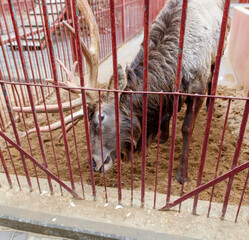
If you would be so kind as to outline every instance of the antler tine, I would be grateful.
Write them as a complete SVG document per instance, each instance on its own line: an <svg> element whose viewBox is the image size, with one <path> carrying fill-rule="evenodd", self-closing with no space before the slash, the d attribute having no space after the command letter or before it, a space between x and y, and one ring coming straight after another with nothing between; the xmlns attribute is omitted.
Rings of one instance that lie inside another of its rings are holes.
<svg viewBox="0 0 249 240"><path fill-rule="evenodd" d="M78 111L74 113L73 112L73 116L71 114L66 117L65 118L64 120L66 125L71 123L73 118L74 122L78 122L76 121L84 116L84 114L83 109L82 109ZM61 122L60 120L50 125L50 127L48 126L49 125L40 127L40 131L43 132L49 132L51 128L51 131L55 130L61 127ZM36 128L33 128L31 129L25 133L23 137L24 137L32 133L36 132Z"/></svg>
<svg viewBox="0 0 249 240"><path fill-rule="evenodd" d="M89 67L90 67L91 63L91 53L88 48L85 44L83 40L81 38L80 40L81 48L84 55L86 59L86 61ZM65 21L64 20L62 21L64 25L73 35L75 38L75 29Z"/></svg>
<svg viewBox="0 0 249 240"><path fill-rule="evenodd" d="M77 126L75 125L82 119L79 118L75 120L74 118L74 122L75 123L71 122L66 126L66 132L69 132L72 128L73 126ZM63 139L63 134L62 132L58 138L59 142L61 142L62 137Z"/></svg>
<svg viewBox="0 0 249 240"><path fill-rule="evenodd" d="M68 90L69 90L74 93L79 94L81 93L81 90L79 89L77 89L77 82L76 71L76 67L78 63L77 61L74 63L71 72L58 58L57 61L60 65L61 67L65 72L68 78L67 78L66 82L59 82L59 86L66 87L63 89ZM46 79L46 83L47 82L54 84L54 80L52 79ZM68 87L70 88L67 88Z"/></svg>
<svg viewBox="0 0 249 240"><path fill-rule="evenodd" d="M58 59L57 60L57 61L68 76L68 80L65 82L59 82L59 86L66 87L70 87L68 88L63 88L66 90L70 90L74 93L78 94L82 93L80 89L76 89L77 85L77 82L75 74L76 72L76 68L77 62L75 62L72 68L72 71L68 70L64 64ZM43 104L41 105L34 106L37 113L43 113L47 111L49 113L55 113L59 112L59 109L57 104L50 105L46 105L46 109ZM13 111L19 112L32 113L32 108L30 107L13 107ZM72 101L72 107L75 108L82 105L82 98L78 98ZM70 102L64 102L66 103L62 103L62 107L63 111L67 111L70 110ZM53 79L46 79L46 83L47 82L54 84L54 83ZM87 100L87 101L91 101L92 97L88 93L89 96Z"/></svg>
<svg viewBox="0 0 249 240"><path fill-rule="evenodd" d="M59 112L58 108L58 104L55 104L51 105L46 105L46 109L44 105L39 105L35 106L35 109L37 113L43 113L47 111L49 113L57 113ZM13 107L13 109L15 112L19 112L32 113L32 111L31 107ZM80 98L78 98L72 101L72 107L75 108L82 105L82 99ZM70 102L64 102L66 103L62 103L62 107L63 111L69 111L71 109L70 104Z"/></svg>
<svg viewBox="0 0 249 240"><path fill-rule="evenodd" d="M89 28L91 45L89 51L90 55L89 72L89 81L87 85L91 88L97 88L98 73L99 49L100 40L98 28L95 18L87 0L77 0L77 4L80 11L83 15L84 16ZM88 51L83 51L83 53ZM84 54L85 56L88 54Z"/></svg>
<svg viewBox="0 0 249 240"><path fill-rule="evenodd" d="M72 70L71 71L62 63L60 59L57 59L57 61L65 72L68 77L69 82L73 83L76 88L77 86L76 72L76 68L78 63L79 62L75 61L72 67Z"/></svg>

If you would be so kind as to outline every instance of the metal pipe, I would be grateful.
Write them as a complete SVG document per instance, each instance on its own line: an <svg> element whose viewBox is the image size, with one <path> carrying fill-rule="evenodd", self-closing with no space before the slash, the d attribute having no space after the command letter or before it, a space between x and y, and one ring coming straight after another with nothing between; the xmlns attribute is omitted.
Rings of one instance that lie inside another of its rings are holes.
<svg viewBox="0 0 249 240"><path fill-rule="evenodd" d="M141 181L141 207L144 207L145 189L145 182L146 162L146 154L147 134L147 99L148 97L146 93L144 93L143 96L143 108L142 129L142 160ZM143 45L144 49L143 70L144 68L143 75L143 92L147 92L148 88L148 68L149 48L149 13L150 0L144 0L144 41Z"/></svg>
<svg viewBox="0 0 249 240"><path fill-rule="evenodd" d="M115 112L116 132L116 141L117 145L116 146L117 158L117 162L118 182L118 203L121 204L122 197L121 184L121 157L120 138L120 134L119 113L119 97L117 92L114 93L115 105ZM117 49L116 34L115 15L114 4L114 0L110 0L110 13L111 21L112 45L113 65L113 73L114 85L114 89L118 90L118 82L117 61Z"/></svg>

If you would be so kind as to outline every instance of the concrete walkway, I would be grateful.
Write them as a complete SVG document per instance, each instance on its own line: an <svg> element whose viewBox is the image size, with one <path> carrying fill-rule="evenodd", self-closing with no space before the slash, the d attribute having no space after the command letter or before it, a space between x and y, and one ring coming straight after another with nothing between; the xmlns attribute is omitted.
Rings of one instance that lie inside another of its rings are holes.
<svg viewBox="0 0 249 240"><path fill-rule="evenodd" d="M3 240L66 240L66 238L59 238L46 235L35 234L30 232L19 231L14 229L9 228L1 226L0 227L0 239Z"/></svg>

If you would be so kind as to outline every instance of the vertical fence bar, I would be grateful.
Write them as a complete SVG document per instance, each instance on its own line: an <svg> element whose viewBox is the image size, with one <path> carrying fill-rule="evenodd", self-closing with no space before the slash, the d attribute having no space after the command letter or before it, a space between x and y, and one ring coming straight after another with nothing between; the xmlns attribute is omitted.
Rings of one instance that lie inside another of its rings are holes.
<svg viewBox="0 0 249 240"><path fill-rule="evenodd" d="M5 83L1 83L1 85L3 93L5 100L9 115L13 129L17 144L20 146L21 146L21 144L17 129L15 123L14 118L10 105L9 99L7 93L6 88L4 84ZM25 173L25 174L30 191L32 191L32 184L31 182L29 173L27 167L25 159L22 153L20 153L21 158L23 165ZM0 70L0 79L2 79L2 74Z"/></svg>
<svg viewBox="0 0 249 240"><path fill-rule="evenodd" d="M59 36L61 40L61 44L58 45L61 45L63 56L63 60L64 58L65 65L67 65L66 62L66 57L65 50L64 46L65 42L63 39L63 37L61 27L60 20L60 16L58 8L58 3L61 3L56 1L55 0L56 12L55 10L57 17L57 21L53 23L55 24L53 25L57 25L58 26L54 26L54 31L57 32L56 30L58 30L55 28L59 28ZM50 3L52 15L52 17L54 17L53 8L51 4L52 3ZM63 11L63 8L61 8L61 15ZM58 48L59 50L59 46L57 46Z"/></svg>
<svg viewBox="0 0 249 240"><path fill-rule="evenodd" d="M41 46L41 53L43 65L43 68L45 72L45 77L48 78L47 67L47 65L46 65L43 51L42 46L42 42L39 29L38 25L36 12L35 9L34 3L35 2L31 1L33 12L34 10L34 16L35 20L36 28L38 31L37 31L39 42ZM30 29L32 36L33 42L34 40L33 35L33 31L31 26ZM29 15L28 13L28 17L29 19ZM41 12L40 14L42 14ZM27 6L26 7L27 9ZM30 20L29 21L30 23Z"/></svg>
<svg viewBox="0 0 249 240"><path fill-rule="evenodd" d="M42 46L42 50L43 48L44 47L47 53L48 59L48 66L50 70L50 71L51 76L53 72L52 71L52 66L51 59L49 53L48 37L47 36L45 33L46 33L46 29L44 19L42 16L43 12L42 6L42 2L41 1L43 0L38 0L37 3L39 7L40 15L41 13L41 18L42 26L45 38L44 40L44 44ZM36 12L34 10L34 16L36 16ZM37 28L39 29L38 25Z"/></svg>
<svg viewBox="0 0 249 240"><path fill-rule="evenodd" d="M105 172L104 161L103 147L103 143L102 126L102 120L101 103L101 93L99 90L99 100L98 98L99 102L99 120L100 134L101 150L102 167L103 169L103 176L104 186L105 194L106 204L108 201L107 191L106 182Z"/></svg>
<svg viewBox="0 0 249 240"><path fill-rule="evenodd" d="M56 47L59 60L60 59L62 59L61 56L60 48L58 42L58 37L57 32L55 28L55 24L56 24L54 17L54 11L52 6L52 2L50 1L51 14L52 18L52 27L50 24L51 38L53 33L55 34L55 39ZM62 82L63 80L63 71L61 67L60 69L61 76ZM48 4L46 4L46 9L48 9ZM50 21L49 18L47 18L48 22ZM58 70L57 73L58 75ZM56 1L55 2L56 4ZM43 11L44 13L44 10ZM45 20L45 17L44 18ZM46 23L46 20L45 21Z"/></svg>
<svg viewBox="0 0 249 240"><path fill-rule="evenodd" d="M94 176L93 171L92 157L90 141L90 136L88 120L87 113L86 98L86 94L84 89L81 90L81 91L84 115L84 121L87 144L89 167L90 174L91 178L92 188L92 193L95 200L96 197L96 193ZM81 52L80 40L79 31L79 27L78 14L79 14L76 7L76 2L72 0L73 13L75 28L75 34L76 44L78 56L79 63L83 62L83 58ZM80 82L82 87L86 86L85 85L84 82L83 69L83 65L79 64ZM81 4L83 3L82 1Z"/></svg>
<svg viewBox="0 0 249 240"><path fill-rule="evenodd" d="M242 122L241 124L240 131L237 143L233 161L232 165L232 169L234 169L237 165L240 152L242 144L245 131L247 123L249 112L249 100L247 100L244 111L243 116ZM224 201L222 210L222 214L221 219L224 219L226 212L230 195L231 190L233 182L234 176L231 176L229 179L227 186L227 189ZM249 90L248 92L248 98L249 96Z"/></svg>
<svg viewBox="0 0 249 240"><path fill-rule="evenodd" d="M73 62L77 61L76 53L76 49L75 42L72 36L72 34L70 34L70 39L71 47ZM64 0L66 1L67 15L67 21L72 20L73 20L72 12L72 10L71 1L69 0ZM73 25L73 21L72 22L72 27Z"/></svg>
<svg viewBox="0 0 249 240"><path fill-rule="evenodd" d="M202 185L196 188L192 191L179 198L173 202L165 205L164 207L159 210L168 210L173 207L188 199L201 192L223 181L228 178L237 174L243 171L244 170L249 168L249 160L241 165L236 167L230 171L222 175L217 177L216 179Z"/></svg>
<svg viewBox="0 0 249 240"><path fill-rule="evenodd" d="M145 187L145 180L146 160L146 154L147 134L147 100L148 96L145 92L143 95L143 109L142 130L142 161L141 182L141 207L144 207ZM149 48L149 14L150 0L144 0L144 44L143 42L144 50L144 58L143 69L144 67L143 74L143 91L146 92L148 88L148 68Z"/></svg>
<svg viewBox="0 0 249 240"><path fill-rule="evenodd" d="M98 21L100 36L101 36L100 39L100 43L102 43L101 51L100 51L102 55L102 57L100 57L100 61L105 58L106 54L106 47L105 30L104 25L105 19L103 17L103 1L101 6L100 7L100 2L98 2L98 7L99 17Z"/></svg>
<svg viewBox="0 0 249 240"><path fill-rule="evenodd" d="M101 31L101 23L99 21L100 17L99 13L100 15L99 8L99 1L88 0L91 2L89 2L90 8L91 8L97 23L99 32L100 40L102 36ZM99 41L100 49L103 49L103 41ZM102 51L99 51L99 59L102 59L103 53ZM91 44L91 40L90 38L90 42Z"/></svg>
<svg viewBox="0 0 249 240"><path fill-rule="evenodd" d="M0 157L3 168L8 182L11 189L13 188L12 181L7 167L6 164L5 160L2 153L1 146L0 148Z"/></svg>
<svg viewBox="0 0 249 240"><path fill-rule="evenodd" d="M35 57L36 61L36 65L38 69L38 73L40 80L39 82L42 83L41 80L42 77L41 76L40 65L39 64L37 51L35 43L33 30L31 24L30 16L31 15L27 14L28 18L32 40L34 47ZM26 32L23 22L23 19L21 15L22 26L23 24L24 37L25 35L26 44L28 45L27 41ZM28 8L27 1L25 1L26 12L27 11L28 13ZM30 51L28 46L27 48L29 56L31 54L29 53ZM21 13L21 9L19 5L19 10ZM31 0L32 4L34 4L33 1L32 2ZM36 21L38 19L35 18ZM37 99L38 101L39 103L39 99ZM41 40L40 43L41 45ZM35 60L34 63L35 65ZM36 22L37 25L37 21ZM44 65L44 62L43 63Z"/></svg>
<svg viewBox="0 0 249 240"><path fill-rule="evenodd" d="M75 187L73 177L71 162L70 156L68 143L66 133L65 124L62 107L62 103L60 93L59 87L55 89L57 99L60 117L62 129L63 136L66 154L67 162L68 162L68 166L70 177L71 185L73 190L75 190ZM48 14L46 2L45 0L42 0L42 4L44 17L46 30L48 42L50 56L52 67L54 82L55 85L58 85L58 78L57 73L53 48L51 37L51 32L49 23L48 18ZM40 130L38 128L38 130L40 134Z"/></svg>
<svg viewBox="0 0 249 240"><path fill-rule="evenodd" d="M117 145L116 146L117 158L117 162L118 182L118 203L120 204L122 199L121 182L121 158L120 139L120 135L119 114L119 97L118 92L114 92L115 104L115 112L116 132L116 141ZM114 0L110 0L110 7L111 27L112 46L113 62L113 69L114 89L117 90L118 88L118 82L117 61L117 49L116 34L115 17Z"/></svg>
<svg viewBox="0 0 249 240"><path fill-rule="evenodd" d="M70 66L72 66L71 62L71 58L70 53L71 47L69 50L68 39L67 30L65 26L63 26L63 30L65 31L63 31L66 44L67 54L68 62L68 66L72 67ZM68 12L67 7L66 10L66 18L64 14L62 20L63 22L66 21L68 14ZM62 1L60 0L60 6L62 10L63 8ZM66 2L64 2L65 6L66 7ZM66 57L65 59L65 64L66 62ZM63 39L62 41L64 41Z"/></svg>
<svg viewBox="0 0 249 240"><path fill-rule="evenodd" d="M109 44L108 45L108 53L111 53L112 51L112 33L111 32L107 34L107 40ZM110 18L109 15L110 17L111 12L110 14L110 8L107 12L106 17L109 17L109 20ZM110 28L111 28L111 23L107 24L107 27ZM110 0L106 0L108 1ZM108 2L107 3L108 5Z"/></svg>
<svg viewBox="0 0 249 240"><path fill-rule="evenodd" d="M46 67L48 64L48 68L50 71L51 76L52 74L52 68L51 59L49 53L48 39L46 33L45 35L46 31L44 20L42 16L42 12L43 13L41 0L38 0L37 3L38 4L41 18L42 27L44 34L44 42L41 47L41 51L43 54L43 49L44 47L47 53L48 61L46 61ZM39 29L39 27L37 21L37 15L35 11L34 10L34 14L36 23L36 28ZM41 39L41 37L39 31L38 32L39 39ZM48 91L50 91L50 88L48 88Z"/></svg>
<svg viewBox="0 0 249 240"><path fill-rule="evenodd" d="M25 120L24 114L22 111L21 114L20 114L22 118L25 131L27 135L28 147L29 145L30 152L32 156L32 150L29 137L28 134L28 133ZM37 170L35 164L33 164L34 168L34 170L36 177L39 191L41 194L41 190L39 181L37 173ZM16 92L20 107L22 110L22 105L20 96L18 92L17 87L18 86L14 85L15 92ZM12 156L11 159L14 171L17 176L15 166L13 161ZM19 179L18 182L19 184ZM11 153L9 154L11 155ZM7 145L7 142L6 143Z"/></svg>
<svg viewBox="0 0 249 240"><path fill-rule="evenodd" d="M102 11L100 9L100 1L99 1L95 3L96 12L95 14L97 18L99 29L100 37L100 41L101 49L102 49L99 54L100 54L100 61L105 58L104 49L104 40L103 23L104 20L102 19L101 21L102 16L100 15L102 15Z"/></svg>
<svg viewBox="0 0 249 240"><path fill-rule="evenodd" d="M108 15L107 9L105 5L101 15L102 17L103 34L104 50L104 57L106 58L109 54L110 53L109 50L109 44L110 46L108 39L108 33L109 35L108 26L108 21L109 23L108 19L110 19Z"/></svg>
<svg viewBox="0 0 249 240"><path fill-rule="evenodd" d="M54 160L56 168L58 178L60 178L60 174L59 171L57 158L55 148L54 139L53 141L53 136L50 124L50 122L47 109L45 95L44 97L44 92L42 88L41 86L41 88L42 98L44 106L45 113L47 121L49 132L50 137L51 141L52 148L54 156ZM25 124L25 129L27 136L27 138L30 146L30 142L28 133L26 129L25 119L23 117L24 126ZM62 188L60 184L61 195L63 195ZM32 155L31 145L30 147L31 155ZM35 170L36 172L36 167L34 163ZM50 92L49 88L48 91ZM37 180L38 182L38 177ZM39 181L38 184L39 186ZM37 173L36 174L37 176Z"/></svg>
<svg viewBox="0 0 249 240"><path fill-rule="evenodd" d="M248 171L244 185L243 190L242 192L240 201L238 207L236 215L235 222L237 222L238 217L241 207L243 199L247 185L249 177L249 169Z"/></svg>
<svg viewBox="0 0 249 240"><path fill-rule="evenodd" d="M160 138L161 126L162 110L162 104L164 95L162 93L160 96L160 100L159 115L158 132L157 144L157 148L156 163L155 180L154 198L154 208L156 208L156 196L157 192L158 176L158 169L159 153Z"/></svg>
<svg viewBox="0 0 249 240"><path fill-rule="evenodd" d="M133 97L132 93L130 93L130 105L131 117L130 115L131 119L131 154L130 159L131 157L131 206L133 206L133 198L134 196L133 192L134 184L133 180L134 176L134 149L133 132L133 101L132 97Z"/></svg>
<svg viewBox="0 0 249 240"><path fill-rule="evenodd" d="M5 131L5 126L2 114L2 112L0 112L0 129L1 127L2 131ZM1 100L1 109L3 109L3 105Z"/></svg>
<svg viewBox="0 0 249 240"><path fill-rule="evenodd" d="M1 34L0 37L0 43L2 50L5 63L7 71L9 77L9 81L12 82L12 79L10 70L6 54L4 49L4 45L3 44ZM14 88L12 85L11 87L13 94L15 104L18 105L18 104L15 93ZM21 91L23 93L22 91L22 87L20 87ZM1 79L2 81L3 79L3 75ZM24 99L24 95L22 94L22 95Z"/></svg>
<svg viewBox="0 0 249 240"><path fill-rule="evenodd" d="M179 195L182 196L183 194L184 186L185 182L185 178L187 174L188 161L188 157L190 144L191 136L193 131L194 125L194 121L195 121L194 117L196 108L197 97L194 98L194 102L193 104L191 117L190 126L189 134L188 138L186 154L185 157L184 168L182 180L181 194ZM179 206L179 213L181 210L181 203Z"/></svg>
<svg viewBox="0 0 249 240"><path fill-rule="evenodd" d="M38 104L40 100L42 100L44 104L46 116L48 124L51 141L51 143L53 150L55 163L58 177L59 177L59 174L57 160L55 152L54 143L52 136L49 119L46 106L45 93L44 95L43 87L40 87L42 97L37 99ZM29 27L34 47L35 58L36 60L40 81L38 82L42 83L41 79L42 79L39 63L40 57L38 60L38 55L35 43L33 30L31 22L30 16L28 13L28 17ZM34 12L35 24L38 31L37 31L40 47L41 45L41 52L44 70L45 70L45 75L47 78L47 74L42 47L42 41L41 43L40 33L37 21L36 12L34 11ZM26 45L28 46L28 44L26 32L23 21L22 16L21 17L21 18ZM37 180L37 182L40 192L41 192L39 181L35 164L34 165L34 169ZM29 137L27 133L27 137L27 138L29 145L31 155L33 155ZM32 68L29 46L27 49L31 66L31 70ZM25 120L22 113L22 115L26 133L28 132L27 131ZM25 0L25 4L27 12L28 12L28 6L26 1ZM32 3L32 9L35 10L33 1L31 1ZM35 78L33 73L33 77L34 83L36 83ZM19 11L21 11L21 8L19 3ZM60 185L61 192L62 194L62 188ZM50 91L48 88L48 92Z"/></svg>
<svg viewBox="0 0 249 240"><path fill-rule="evenodd" d="M78 150L78 146L76 138L75 126L76 124L80 119L77 119L75 122L73 118L73 113L72 108L73 110L72 104L71 91L69 91L69 97L70 107L70 111L72 122L73 134L74 138L74 142L76 154L78 167L80 178L81 185L83 197L84 200L85 198L85 192L84 188L83 179L81 171L80 159Z"/></svg>
<svg viewBox="0 0 249 240"><path fill-rule="evenodd" d="M75 191L69 187L62 181L51 172L42 164L38 162L29 154L23 150L20 146L10 139L10 138L0 131L0 136L5 138L8 143L14 147L26 157L32 161L34 163L43 171L48 175L50 175L53 180L54 180L70 193L76 198L79 199L81 199Z"/></svg>
<svg viewBox="0 0 249 240"><path fill-rule="evenodd" d="M5 12L4 7L2 1L0 1L0 4L2 11L5 24L8 37L10 45L11 51L13 58L14 64L16 71L18 80L20 83L21 78L19 72L17 64L17 62L16 58L14 54L14 50L11 38L10 32L8 27L8 23L7 21ZM1 41L1 45L3 52L6 64L6 68L8 66L7 61L5 55L4 46L2 40ZM26 106L26 103L25 98L22 87L21 88L22 96L24 105ZM11 78L9 72L8 73L11 81ZM9 55L10 55L8 52L8 56L10 59ZM15 94L14 97L15 99ZM0 37L1 39L1 35ZM8 71L8 68L7 69Z"/></svg>
<svg viewBox="0 0 249 240"><path fill-rule="evenodd" d="M110 49L111 41L109 41L109 35L110 37L109 31L110 25L108 20L110 20L108 9L107 6L109 5L105 5L105 9L103 13L103 19L104 29L106 30L105 33L105 57L106 57L111 53Z"/></svg>
<svg viewBox="0 0 249 240"><path fill-rule="evenodd" d="M126 40L126 8L125 10L126 6L126 0L122 0L122 35L123 41L125 44Z"/></svg>
<svg viewBox="0 0 249 240"><path fill-rule="evenodd" d="M11 153L7 142L5 138L6 149L7 148L9 156L10 156L11 163L14 171L14 173L16 177L16 178L19 188L20 192L22 190L18 175L17 174L13 159Z"/></svg>
<svg viewBox="0 0 249 240"><path fill-rule="evenodd" d="M166 202L169 203L170 201L171 190L172 180L173 163L174 159L175 145L176 125L177 120L177 116L179 99L179 95L175 95L174 97L173 112L172 127L171 138L170 157L168 175L168 180L167 195ZM176 92L179 92L181 81L181 68L182 64L183 48L184 43L185 27L187 12L188 0L183 0L182 8L181 23L180 29L179 44L178 63L177 67L176 80L175 84Z"/></svg>
<svg viewBox="0 0 249 240"><path fill-rule="evenodd" d="M4 99L0 98L0 108L2 109L0 113L1 117L0 115L1 121L1 130L4 131L5 131L5 130L7 126L7 123L8 119L7 121L6 108L5 110L3 100ZM3 67L0 61L0 68L3 69ZM0 36L0 43L1 41L1 34ZM2 79L0 79L0 80L4 80Z"/></svg>
<svg viewBox="0 0 249 240"><path fill-rule="evenodd" d="M27 46L28 57L30 66L31 73L33 78L34 83L36 83L35 71L33 70L35 70L33 66L34 62L35 64L34 58L32 62L31 57L31 56L28 43L27 39L26 30L25 30L23 18L21 12L21 8L19 0L17 3L20 15L20 18L23 31L24 35L25 42ZM38 90L37 86L33 87L35 88L36 98L39 103L39 97ZM29 14L28 15L29 17Z"/></svg>
<svg viewBox="0 0 249 240"><path fill-rule="evenodd" d="M222 135L220 146L216 168L214 176L214 180L217 177L219 165L221 156L222 150L225 134L227 123L229 112L230 111L231 99L229 99L228 103L227 110L224 123ZM208 211L207 217L209 217L213 196L215 186L213 186L210 199Z"/></svg>
<svg viewBox="0 0 249 240"><path fill-rule="evenodd" d="M27 68L25 60L21 43L20 38L17 22L16 15L15 15L13 2L12 0L8 0L12 21L14 28L16 39L21 60L22 67L24 75L25 81L27 83L29 83L29 78L27 70ZM39 129L37 116L35 110L34 102L32 93L31 88L28 84L27 86L27 89L30 102L33 114L33 116L35 123L36 130L41 152L42 154L42 158L46 168L47 168L47 162L45 153L43 143L40 132L40 129ZM51 194L53 194L53 188L50 176L47 175L48 182Z"/></svg>
<svg viewBox="0 0 249 240"><path fill-rule="evenodd" d="M224 42L226 33L226 28L228 17L230 2L230 0L226 0L225 2L222 21L221 28L219 44L217 52L215 69L212 84L211 95L215 95L216 93L217 86L218 82L218 78L221 59L223 51ZM200 166L197 182L197 186L198 188L201 184L201 183L203 172L207 149L212 119L213 114L214 104L215 98L211 98L210 101L209 105L207 121L205 130L205 134L202 151ZM198 199L198 194L196 194L194 199L193 208L193 214L196 214L196 211Z"/></svg>
<svg viewBox="0 0 249 240"><path fill-rule="evenodd" d="M84 16L82 16L81 12L78 12L79 31L79 36L83 36L80 38L84 41L87 48L90 48L89 43L88 31L88 27L86 22ZM76 55L76 60L79 61L79 56L77 54L77 48L75 34L74 36L74 40ZM87 64L83 64L83 69L86 73L88 71L87 66ZM83 54L82 60L83 58L83 63L87 63L86 62L84 55ZM75 23L73 20L74 27L75 29ZM78 65L78 69L79 71L79 67ZM74 20L74 17L73 18Z"/></svg>

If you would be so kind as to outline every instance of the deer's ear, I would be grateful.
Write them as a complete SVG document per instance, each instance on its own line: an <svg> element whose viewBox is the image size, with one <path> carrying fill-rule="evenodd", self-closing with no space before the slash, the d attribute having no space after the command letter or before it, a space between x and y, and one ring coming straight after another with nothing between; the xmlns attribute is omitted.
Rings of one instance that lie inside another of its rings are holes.
<svg viewBox="0 0 249 240"><path fill-rule="evenodd" d="M127 78L125 73L121 65L119 63L118 68L118 89L120 90L124 90L126 88L127 84Z"/></svg>
<svg viewBox="0 0 249 240"><path fill-rule="evenodd" d="M126 88L127 84L127 80L126 75L121 65L119 63L118 66L118 90L124 90ZM108 89L114 89L114 81L113 74L110 78L109 82Z"/></svg>
<svg viewBox="0 0 249 240"><path fill-rule="evenodd" d="M95 112L96 112L97 107L97 103L95 102L91 102L89 103L88 103L87 107L88 117L89 121L91 121Z"/></svg>

